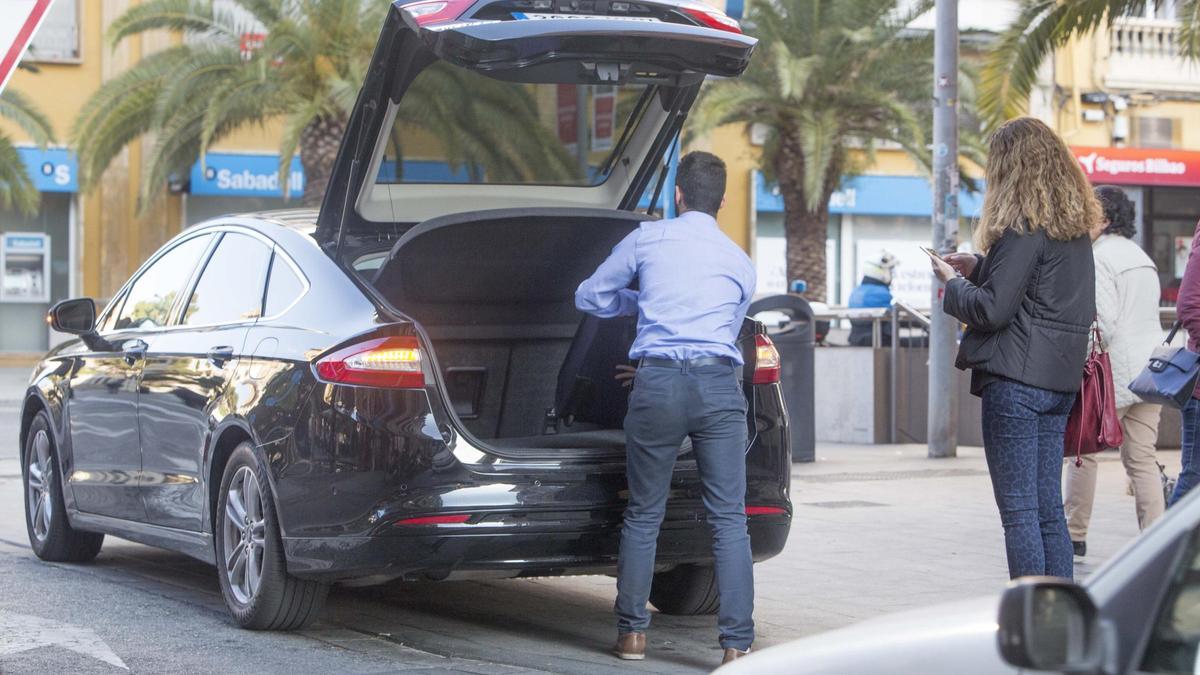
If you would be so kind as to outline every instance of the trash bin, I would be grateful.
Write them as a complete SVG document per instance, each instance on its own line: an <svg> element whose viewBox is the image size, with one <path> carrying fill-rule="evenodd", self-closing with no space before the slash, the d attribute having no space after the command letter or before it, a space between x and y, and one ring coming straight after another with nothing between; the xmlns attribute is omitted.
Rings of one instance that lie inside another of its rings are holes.
<svg viewBox="0 0 1200 675"><path fill-rule="evenodd" d="M781 374L780 379L789 418L789 428L793 462L815 462L814 355L815 337L815 323L813 311L809 303L798 295L778 295L761 299L751 304L748 312L750 316L767 311L775 311L788 315L788 320L779 324L767 324L767 332L779 353L781 360Z"/></svg>

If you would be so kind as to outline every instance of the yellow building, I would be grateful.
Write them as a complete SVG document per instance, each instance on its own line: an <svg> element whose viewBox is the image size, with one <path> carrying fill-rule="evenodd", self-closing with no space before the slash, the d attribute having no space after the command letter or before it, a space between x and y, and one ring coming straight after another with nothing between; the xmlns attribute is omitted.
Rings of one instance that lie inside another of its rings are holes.
<svg viewBox="0 0 1200 675"><path fill-rule="evenodd" d="M1165 302L1171 304L1200 210L1200 65L1189 64L1175 54L1173 45L1179 44L1174 1L1167 0L1143 16L1119 19L1111 30L1074 40L1048 60L1030 103L1029 113L1045 120L1063 135L1094 183L1120 184L1138 207L1139 242L1149 251L1161 271ZM932 199L926 177L901 151L885 149L878 153L877 163L845 182L832 201L828 246L828 302L843 305L861 277L861 263L886 251L900 259L893 287L896 296L922 308L929 305L929 265L915 244L930 244ZM782 206L777 196L755 176L758 154L753 129L740 127L720 129L698 147L712 150L730 162L730 200L720 219L728 234L752 252L759 269L760 292L783 292L788 282L784 275ZM1015 3L998 0L960 0L960 28L981 38L1004 27L1011 18ZM981 195L960 195L961 240L965 242L981 202Z"/></svg>
<svg viewBox="0 0 1200 675"><path fill-rule="evenodd" d="M0 351L42 351L50 340L41 318L51 302L78 294L107 299L152 251L185 226L218 214L295 205L284 200L275 176L277 139L274 129L238 132L213 150L205 165L163 187L165 195L147 215L136 213L137 182L142 166L143 143L135 143L116 160L95 190L79 194L74 157L67 148L21 148L27 167L42 192L42 207L35 218L0 210L0 266L4 267L0 292ZM1139 205L1141 240L1158 263L1168 289L1177 279L1179 251L1186 251L1200 207L1200 71L1174 56L1173 2L1165 2L1156 16L1122 19L1111 31L1072 42L1046 65L1043 80L1031 100L1031 112L1052 123L1074 148L1097 182L1121 183ZM862 261L886 251L900 258L895 294L918 305L928 304L928 265L915 245L930 240L928 181L900 150L883 148L863 174L846 181L834 197L828 244L830 302L843 303L859 278ZM57 0L25 60L40 72L17 72L9 86L27 95L50 117L60 142L65 143L78 110L97 88L147 55L180 39L167 33L144 35L110 48L105 38L106 27L137 0ZM712 150L727 160L730 174L727 208L721 213L722 228L757 259L762 293L784 290L782 209L779 199L757 174L756 129L723 127L692 146ZM964 23L1004 4L1003 0L961 0ZM963 232L978 209L980 196L962 196ZM297 162L287 185L294 196L302 179ZM741 0L716 1L738 15ZM2 128L20 140L20 132L7 126Z"/></svg>

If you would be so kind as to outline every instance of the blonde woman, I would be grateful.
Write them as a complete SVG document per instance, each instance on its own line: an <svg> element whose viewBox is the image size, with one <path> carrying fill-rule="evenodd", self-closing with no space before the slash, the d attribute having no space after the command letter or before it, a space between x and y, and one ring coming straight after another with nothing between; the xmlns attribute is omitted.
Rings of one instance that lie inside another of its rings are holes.
<svg viewBox="0 0 1200 675"><path fill-rule="evenodd" d="M1089 231L1103 216L1080 166L1061 139L1045 124L1029 117L1008 121L991 136L986 172L987 190L974 242L984 256L954 254L934 262L935 274L946 283L943 310L967 325L955 365L972 371L971 391L982 398L982 418L985 453L1004 530L1009 576L1045 575L1068 578L1073 577L1073 552L1064 516L1061 488L1064 428L1081 381L1090 328L1095 316L1095 273Z"/></svg>

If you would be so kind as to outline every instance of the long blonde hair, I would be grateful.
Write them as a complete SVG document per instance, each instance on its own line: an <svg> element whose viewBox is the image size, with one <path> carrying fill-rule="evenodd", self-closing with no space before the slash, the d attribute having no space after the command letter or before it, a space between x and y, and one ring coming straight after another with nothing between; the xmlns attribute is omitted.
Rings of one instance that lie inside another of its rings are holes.
<svg viewBox="0 0 1200 675"><path fill-rule="evenodd" d="M1064 241L1087 235L1092 226L1102 221L1102 210L1079 163L1059 136L1043 122L1028 116L1007 121L991 135L986 170L986 190L980 222L974 236L976 248L986 253L1008 228L1024 233L1043 229L1050 238Z"/></svg>

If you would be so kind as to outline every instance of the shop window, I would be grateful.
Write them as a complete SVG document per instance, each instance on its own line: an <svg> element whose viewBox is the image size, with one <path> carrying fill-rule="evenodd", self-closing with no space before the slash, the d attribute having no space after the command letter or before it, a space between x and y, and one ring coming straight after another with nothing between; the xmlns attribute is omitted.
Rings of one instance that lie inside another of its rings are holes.
<svg viewBox="0 0 1200 675"><path fill-rule="evenodd" d="M80 40L80 0L56 0L50 6L38 30L33 37L30 43L28 58L34 61L61 62L77 62L81 59Z"/></svg>
<svg viewBox="0 0 1200 675"><path fill-rule="evenodd" d="M209 260L187 304L182 324L189 326L218 325L254 320L260 315L263 283L271 251L269 247L253 237L236 233L226 233Z"/></svg>
<svg viewBox="0 0 1200 675"><path fill-rule="evenodd" d="M1179 125L1176 118L1136 116L1135 142L1138 147L1149 148L1172 148L1178 146Z"/></svg>

